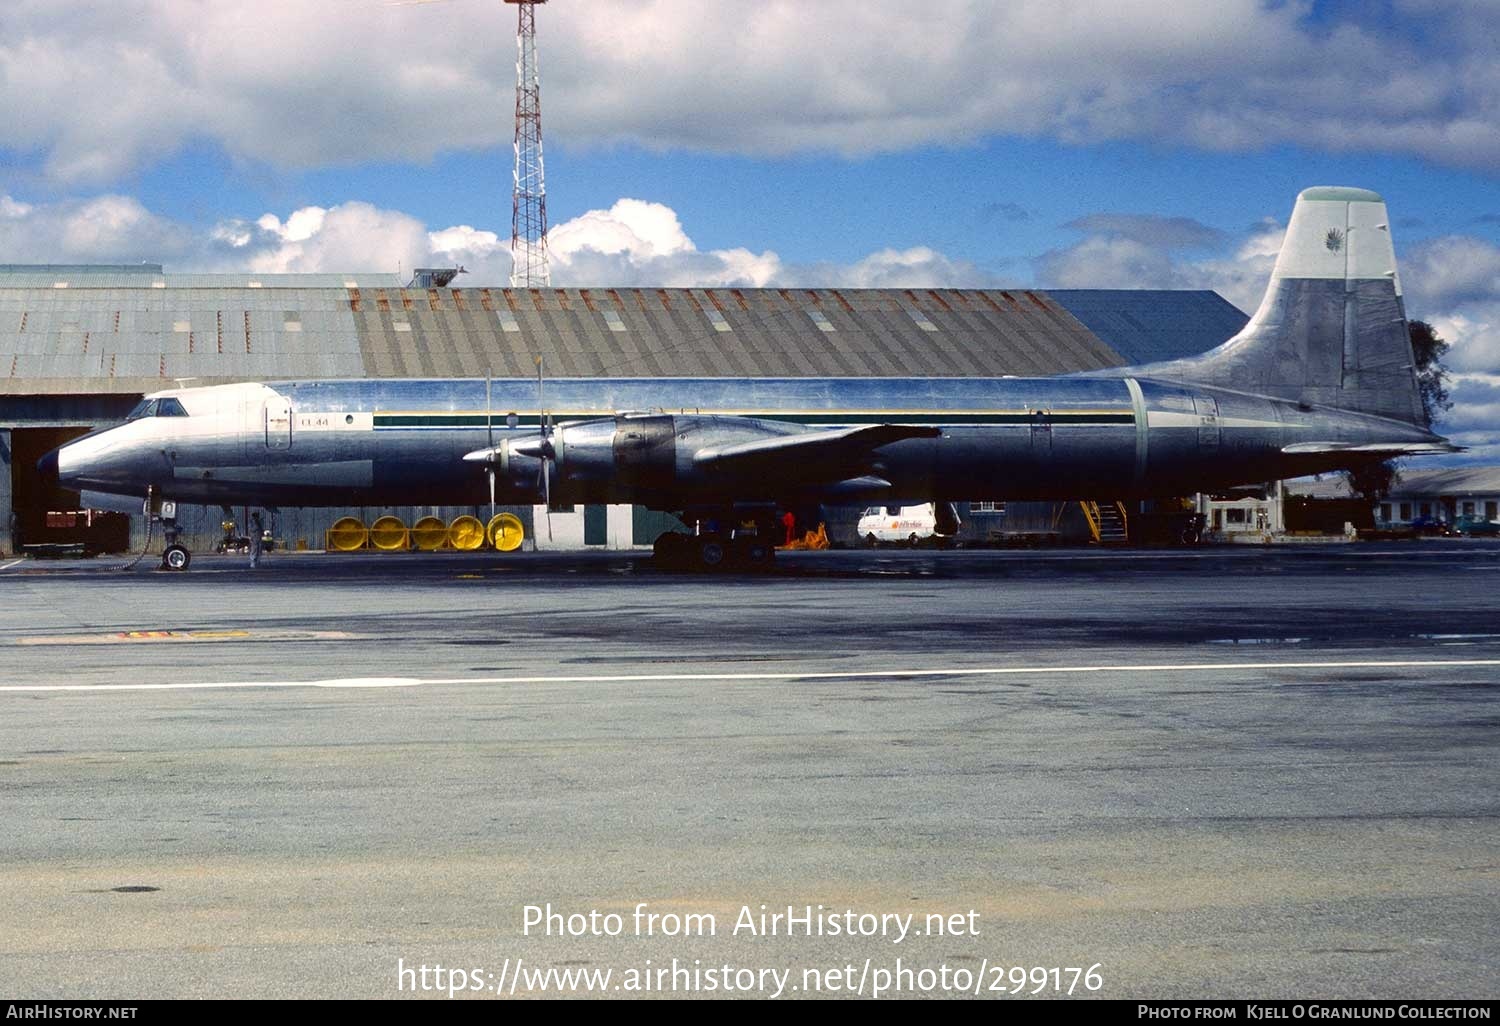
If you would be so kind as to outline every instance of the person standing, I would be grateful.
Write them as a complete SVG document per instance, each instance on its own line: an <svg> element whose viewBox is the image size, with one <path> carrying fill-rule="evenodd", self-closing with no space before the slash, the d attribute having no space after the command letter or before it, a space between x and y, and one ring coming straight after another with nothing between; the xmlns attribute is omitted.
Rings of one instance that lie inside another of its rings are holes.
<svg viewBox="0 0 1500 1026"><path fill-rule="evenodd" d="M249 534L250 550L250 559L249 564L251 568L258 568L263 550L263 525L260 512L252 514Z"/></svg>

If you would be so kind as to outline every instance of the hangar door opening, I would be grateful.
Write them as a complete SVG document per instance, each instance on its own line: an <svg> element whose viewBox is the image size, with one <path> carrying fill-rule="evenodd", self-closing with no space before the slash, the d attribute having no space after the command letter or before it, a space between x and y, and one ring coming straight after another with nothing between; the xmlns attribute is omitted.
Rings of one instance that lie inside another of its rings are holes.
<svg viewBox="0 0 1500 1026"><path fill-rule="evenodd" d="M79 493L53 486L42 479L35 464L49 451L87 433L88 427L18 428L10 431L11 449L10 459L13 551L21 552L26 545L83 544L93 552L125 551L129 543L129 518L122 515L91 517L80 511Z"/></svg>

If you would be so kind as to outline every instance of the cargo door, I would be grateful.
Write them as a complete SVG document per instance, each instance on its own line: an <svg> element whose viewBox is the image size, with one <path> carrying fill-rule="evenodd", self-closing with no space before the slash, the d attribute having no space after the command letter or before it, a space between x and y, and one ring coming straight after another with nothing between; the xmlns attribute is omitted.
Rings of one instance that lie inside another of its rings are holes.
<svg viewBox="0 0 1500 1026"><path fill-rule="evenodd" d="M1053 445L1053 426L1051 412L1045 409L1035 409L1030 411L1029 420L1031 447L1033 456L1040 459L1051 459Z"/></svg>
<svg viewBox="0 0 1500 1026"><path fill-rule="evenodd" d="M273 450L288 450L292 443L292 409L289 401L279 396L265 401L263 411L266 449Z"/></svg>
<svg viewBox="0 0 1500 1026"><path fill-rule="evenodd" d="M1220 426L1218 406L1216 400L1210 397L1195 397L1193 403L1199 420L1198 439L1200 453L1217 453L1220 442Z"/></svg>

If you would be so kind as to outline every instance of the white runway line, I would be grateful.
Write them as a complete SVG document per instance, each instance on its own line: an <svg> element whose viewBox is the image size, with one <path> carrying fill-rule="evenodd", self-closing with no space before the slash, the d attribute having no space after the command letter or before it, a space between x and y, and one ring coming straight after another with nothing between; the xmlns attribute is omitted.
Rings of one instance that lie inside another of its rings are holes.
<svg viewBox="0 0 1500 1026"><path fill-rule="evenodd" d="M25 558L19 559L0 567L0 571L7 570L24 562L25 562Z"/></svg>
<svg viewBox="0 0 1500 1026"><path fill-rule="evenodd" d="M1112 664L1063 666L918 668L862 671L802 671L702 672L698 673L440 678L347 678L323 680L104 684L80 685L45 684L0 686L0 693L158 691L300 688L372 688L445 686L742 681L828 681L967 676L972 677L996 677L1068 674L1218 672L1254 670L1302 670L1500 667L1500 659L1467 659L1459 660L1388 660L1178 663L1174 664Z"/></svg>

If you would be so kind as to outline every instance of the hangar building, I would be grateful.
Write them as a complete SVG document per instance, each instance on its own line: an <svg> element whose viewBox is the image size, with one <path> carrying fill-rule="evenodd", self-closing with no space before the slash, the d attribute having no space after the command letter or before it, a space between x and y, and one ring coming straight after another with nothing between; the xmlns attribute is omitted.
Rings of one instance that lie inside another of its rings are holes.
<svg viewBox="0 0 1500 1026"><path fill-rule="evenodd" d="M1132 364L1202 352L1234 335L1246 316L1212 291L889 289L576 288L531 289L419 287L388 274L167 274L160 265L0 265L0 551L49 537L48 512L78 508L78 496L45 490L34 468L40 455L80 433L118 421L145 393L181 384L375 377L533 377L539 355L549 377L1048 375ZM577 511L578 542L619 546L650 543L662 526L641 511ZM283 541L321 548L325 529L346 510L283 510L276 531ZM180 512L186 543L198 552L219 537L220 510L197 508ZM426 507L356 512L369 519L389 511L410 520Z"/></svg>

